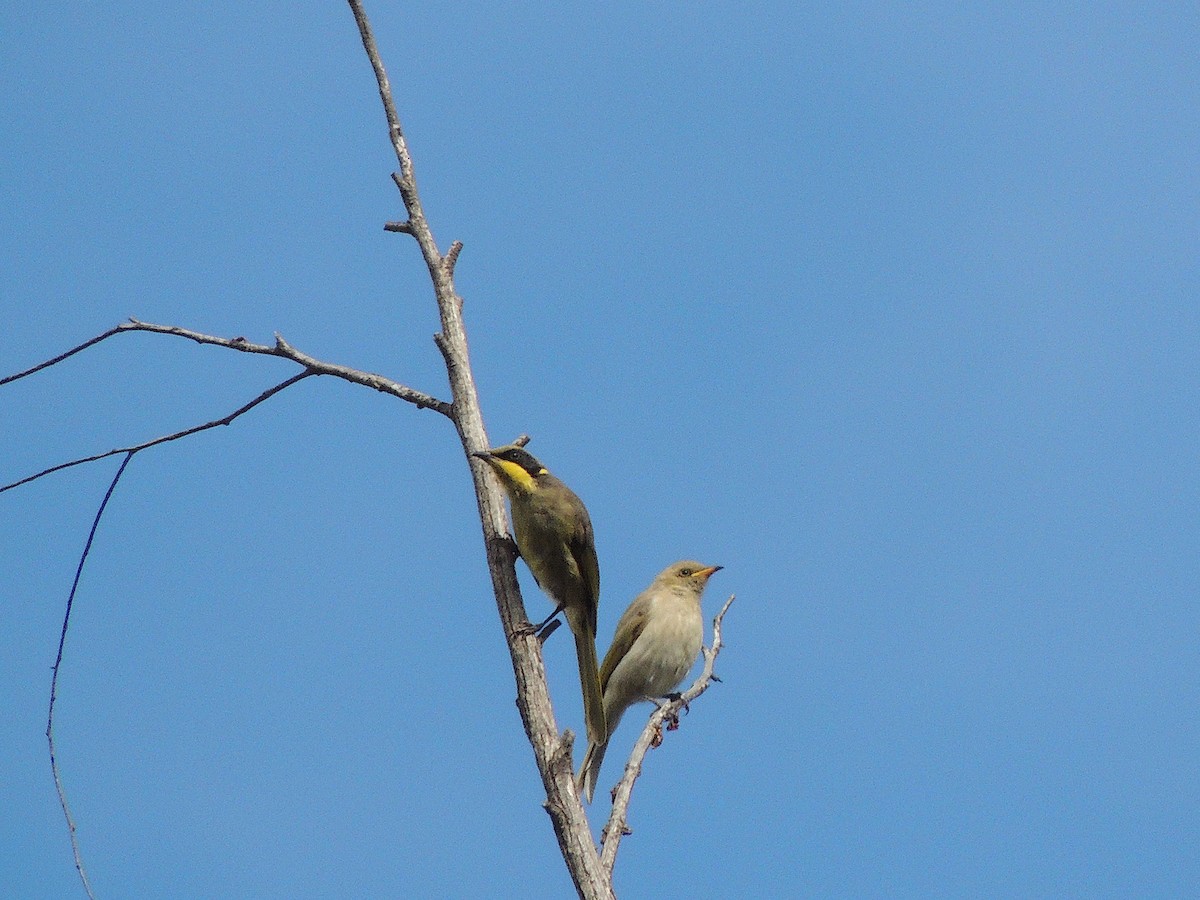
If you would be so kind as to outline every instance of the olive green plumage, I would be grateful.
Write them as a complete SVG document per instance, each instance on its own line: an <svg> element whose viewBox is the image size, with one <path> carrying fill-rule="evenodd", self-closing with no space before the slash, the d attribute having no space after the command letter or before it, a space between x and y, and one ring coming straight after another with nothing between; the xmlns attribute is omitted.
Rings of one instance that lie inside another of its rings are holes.
<svg viewBox="0 0 1200 900"><path fill-rule="evenodd" d="M509 445L473 454L487 463L497 475L510 501L514 536L519 551L540 587L564 613L575 640L588 740L600 740L606 731L595 644L599 590L599 569L591 521L585 506L575 493L522 447Z"/></svg>
<svg viewBox="0 0 1200 900"><path fill-rule="evenodd" d="M630 605L618 621L612 644L605 656L600 672L606 730L600 739L591 738L577 778L578 791L591 803L608 743L626 710L635 703L667 695L676 688L694 664L703 642L703 622L700 599L708 580L720 568L686 560L667 566Z"/></svg>

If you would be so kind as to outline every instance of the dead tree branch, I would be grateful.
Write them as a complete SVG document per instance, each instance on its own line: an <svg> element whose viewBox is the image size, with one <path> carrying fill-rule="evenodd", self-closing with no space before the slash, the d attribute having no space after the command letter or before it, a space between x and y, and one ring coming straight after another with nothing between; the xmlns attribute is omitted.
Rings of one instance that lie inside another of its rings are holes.
<svg viewBox="0 0 1200 900"><path fill-rule="evenodd" d="M179 336L201 344L217 346L248 353L272 356L287 359L302 366L312 374L333 376L395 396L420 408L429 408L447 417L452 417L451 404L379 375L316 359L294 348L277 332L274 345L252 343L243 337L227 338L206 334L177 326L149 323L131 319L55 357L16 374L0 379L1 386L33 374L58 363L108 338L125 333L139 331Z"/></svg>
<svg viewBox="0 0 1200 900"><path fill-rule="evenodd" d="M227 425L242 414L299 381L314 375L329 375L395 396L418 407L431 409L449 418L453 418L451 404L382 376L319 360L294 348L278 333L274 345L255 344L242 337L227 338L210 335L177 326L148 323L131 319L51 359L0 380L0 386L33 374L58 363L112 336L138 331L178 336L203 344L223 347L243 352L284 358L304 367L304 371L272 387L248 403L224 417L140 444L116 449L56 465L14 482L0 486L1 493L61 470L126 452L136 452L158 444L180 439L220 425Z"/></svg>
<svg viewBox="0 0 1200 900"><path fill-rule="evenodd" d="M661 742L664 722L671 731L671 722L678 726L678 716L681 710L687 710L691 702L704 693L713 682L721 680L714 675L715 661L722 647L722 625L724 617L735 598L732 594L713 619L713 646L703 648L704 664L699 675L690 687L676 698L662 704L653 712L634 746L621 779L613 790L613 804L609 819L602 834L601 864L611 878L621 838L631 832L627 823L627 814L634 784L641 773L644 758L649 749Z"/></svg>
<svg viewBox="0 0 1200 900"><path fill-rule="evenodd" d="M431 409L447 417L452 417L451 404L380 375L318 360L294 348L277 332L274 345L253 344L241 337L229 339L211 336L179 327L146 323L132 319L117 328L123 331L144 331L181 336L203 344L211 344L245 352L274 356L290 360L302 366L313 374L333 376L395 396L418 407Z"/></svg>
<svg viewBox="0 0 1200 900"><path fill-rule="evenodd" d="M569 732L560 737L551 706L539 641L520 628L527 619L514 568L515 554L508 533L501 491L484 464L472 460L471 453L489 447L471 369L461 301L454 288L453 271L459 254L456 245L443 257L438 248L420 202L412 161L392 97L391 87L361 1L348 0L359 30L365 52L373 68L400 171L393 176L409 219L391 230L407 232L417 241L433 282L443 330L434 338L445 360L452 390L454 419L473 478L496 601L510 651L517 689L517 705L547 793L546 803L563 857L581 898L613 898L610 875L602 869L586 816L575 789L571 758L572 737Z"/></svg>
<svg viewBox="0 0 1200 900"><path fill-rule="evenodd" d="M52 678L46 734L48 742L52 775L68 827L75 864L88 897L94 897L83 863L75 824L59 772L53 730L54 713L57 696L57 680L74 600L80 577L102 515L123 472L135 453L160 444L181 439L206 430L230 423L253 408L300 381L315 375L330 375L388 393L422 408L430 408L448 417L453 413L450 404L381 376L318 360L294 348L277 333L274 346L254 344L241 337L222 338L174 326L152 324L131 319L52 358L16 374L0 379L1 386L46 369L113 336L132 331L143 331L180 336L202 344L208 344L246 352L285 358L303 367L303 371L266 390L249 402L223 417L148 441L56 465L30 476L0 487L0 493L70 467L124 453L125 457L99 508L85 547L68 599Z"/></svg>

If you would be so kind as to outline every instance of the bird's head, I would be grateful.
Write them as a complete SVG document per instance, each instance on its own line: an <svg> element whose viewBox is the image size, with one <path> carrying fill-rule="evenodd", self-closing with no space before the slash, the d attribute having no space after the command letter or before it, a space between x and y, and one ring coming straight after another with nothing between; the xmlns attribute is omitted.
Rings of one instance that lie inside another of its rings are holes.
<svg viewBox="0 0 1200 900"><path fill-rule="evenodd" d="M698 595L702 592L710 577L722 568L721 566L707 566L702 563L692 560L681 560L664 569L655 580L663 584L681 587L694 591Z"/></svg>
<svg viewBox="0 0 1200 900"><path fill-rule="evenodd" d="M540 461L522 447L512 444L472 453L472 455L486 462L497 474L506 490L527 493L533 490L537 478L549 473Z"/></svg>

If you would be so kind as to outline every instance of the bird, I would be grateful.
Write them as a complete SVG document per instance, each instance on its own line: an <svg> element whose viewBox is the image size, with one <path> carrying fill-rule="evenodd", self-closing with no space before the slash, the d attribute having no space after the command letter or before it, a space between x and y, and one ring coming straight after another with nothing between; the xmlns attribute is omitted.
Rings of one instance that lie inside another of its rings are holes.
<svg viewBox="0 0 1200 900"><path fill-rule="evenodd" d="M577 779L577 788L591 803L608 743L626 710L636 702L668 696L680 683L695 662L703 643L703 623L700 600L708 580L722 566L708 566L692 560L683 560L666 567L634 600L619 619L611 646L605 655L600 671L606 732L601 740L590 739Z"/></svg>
<svg viewBox="0 0 1200 900"><path fill-rule="evenodd" d="M553 613L531 631L539 633L560 612L564 612L575 642L588 742L602 740L606 730L595 643L600 579L592 524L587 509L578 496L522 446L511 444L472 453L495 472L510 502L514 536L518 550L541 589L557 604Z"/></svg>

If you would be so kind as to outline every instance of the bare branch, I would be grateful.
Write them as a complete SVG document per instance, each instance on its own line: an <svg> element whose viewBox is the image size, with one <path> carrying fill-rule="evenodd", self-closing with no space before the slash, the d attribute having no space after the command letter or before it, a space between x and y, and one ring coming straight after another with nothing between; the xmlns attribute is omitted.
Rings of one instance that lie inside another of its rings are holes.
<svg viewBox="0 0 1200 900"><path fill-rule="evenodd" d="M139 331L179 336L203 344L218 346L243 352L284 358L303 366L310 374L329 375L393 395L420 408L431 409L447 417L452 418L451 404L380 375L318 360L292 347L277 333L274 346L252 343L243 337L225 338L206 334L172 325L163 325L144 322L133 318L60 355L24 371L0 380L0 386L54 365L81 351L117 334Z"/></svg>
<svg viewBox="0 0 1200 900"><path fill-rule="evenodd" d="M70 810L58 767L53 730L55 706L57 695L57 679L62 659L73 603L85 563L91 548L103 513L122 475L135 452L129 451L119 467L99 507L84 547L68 597L55 661L53 667L46 732L52 775L68 828L76 867L88 897L95 900L83 863L77 836L76 825Z"/></svg>
<svg viewBox="0 0 1200 900"><path fill-rule="evenodd" d="M206 334L176 326L144 322L132 317L128 321L117 326L116 332L141 331L178 336L189 339L197 343L224 347L244 352L264 355L283 356L274 346L253 343L242 337L226 338Z"/></svg>
<svg viewBox="0 0 1200 900"><path fill-rule="evenodd" d="M130 455L156 445L176 440L219 426L227 425L246 412L278 393L301 380L318 373L311 370L306 370L270 388L248 403L227 415L221 418L171 434L156 438L133 446L114 449L106 452L56 465L17 481L0 487L0 494L58 471L123 453Z"/></svg>
<svg viewBox="0 0 1200 900"><path fill-rule="evenodd" d="M295 349L277 333L274 346L251 343L241 336L230 339L205 334L175 326L151 324L132 319L118 327L122 331L145 331L179 336L204 344L209 344L250 353L275 356L296 362L315 374L330 375L392 395L422 408L428 408L448 417L452 416L451 404L377 374L365 372L337 364L323 362Z"/></svg>
<svg viewBox="0 0 1200 900"><path fill-rule="evenodd" d="M502 493L485 466L470 455L489 446L470 363L461 299L454 290L453 267L440 255L417 193L414 169L392 97L390 84L360 0L348 0L377 82L400 172L393 176L407 212L410 232L421 248L433 285L443 328L435 340L445 360L453 398L453 416L474 482L488 563L504 633L509 646L517 690L517 703L546 791L545 807L550 815L561 852L579 895L585 898L614 898L610 874L602 869L585 812L576 791L570 758L569 733L560 736L553 714L539 641L522 627L528 620L514 570L515 555L507 524Z"/></svg>
<svg viewBox="0 0 1200 900"><path fill-rule="evenodd" d="M732 594L714 618L712 648L703 647L704 665L700 674L690 687L676 698L662 704L653 712L634 746L621 779L613 790L613 808L602 835L603 849L601 855L601 865L611 878L621 838L630 832L627 823L627 812L634 784L640 775L646 753L661 740L663 723L677 723L679 711L688 709L690 703L703 694L714 681L719 681L714 672L715 661L722 647L721 629L724 616L736 597Z"/></svg>
<svg viewBox="0 0 1200 900"><path fill-rule="evenodd" d="M441 257L424 214L417 189L412 161L392 96L391 87L368 20L361 2L357 0L348 0L359 30L364 49L373 69L389 129L389 136L401 170L392 176L400 191L402 199L409 216L406 228L396 229L409 233L417 240L427 265L433 275L435 267L440 267Z"/></svg>

